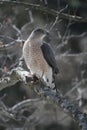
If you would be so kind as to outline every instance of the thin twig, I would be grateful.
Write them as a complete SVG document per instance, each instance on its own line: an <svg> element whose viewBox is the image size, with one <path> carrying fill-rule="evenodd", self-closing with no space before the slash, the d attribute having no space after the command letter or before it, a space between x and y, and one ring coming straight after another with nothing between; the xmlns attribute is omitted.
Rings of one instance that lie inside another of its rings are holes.
<svg viewBox="0 0 87 130"><path fill-rule="evenodd" d="M83 56L81 57L87 56L87 52L81 52L83 53L75 54L71 54L67 53L69 54L65 53L60 55L60 57L74 57Z"/></svg>
<svg viewBox="0 0 87 130"><path fill-rule="evenodd" d="M59 20L59 15L58 15L55 20L52 26L51 25L50 32L56 24L57 22L61 22L57 20ZM58 12L61 13L66 9L67 9L68 5L66 5L65 8L62 9Z"/></svg>
<svg viewBox="0 0 87 130"><path fill-rule="evenodd" d="M18 103L19 104L14 105L12 108L8 108L10 109L8 110L13 112L14 111L18 111L22 109L24 107L30 106L29 105L30 103L37 102L41 100L42 99L39 98L35 99L28 99Z"/></svg>
<svg viewBox="0 0 87 130"><path fill-rule="evenodd" d="M68 96L70 94L78 88L79 88L80 85L87 81L87 79L82 79L81 81L77 83L74 87L67 92L64 96Z"/></svg>

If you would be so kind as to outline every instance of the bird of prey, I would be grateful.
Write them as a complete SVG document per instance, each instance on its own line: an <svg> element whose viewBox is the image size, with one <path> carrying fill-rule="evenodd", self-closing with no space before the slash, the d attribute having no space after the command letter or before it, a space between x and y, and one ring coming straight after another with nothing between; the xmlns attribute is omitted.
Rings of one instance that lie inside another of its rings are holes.
<svg viewBox="0 0 87 130"><path fill-rule="evenodd" d="M54 77L54 75L58 73L59 72L55 58L53 51L50 45L43 40L44 38L48 33L46 30L40 28L36 28L38 29L33 30L28 38L25 42L23 48L23 56L26 64L31 73L31 74L35 74L37 76L35 77L41 78L43 79L47 86L51 87L52 89L55 88Z"/></svg>

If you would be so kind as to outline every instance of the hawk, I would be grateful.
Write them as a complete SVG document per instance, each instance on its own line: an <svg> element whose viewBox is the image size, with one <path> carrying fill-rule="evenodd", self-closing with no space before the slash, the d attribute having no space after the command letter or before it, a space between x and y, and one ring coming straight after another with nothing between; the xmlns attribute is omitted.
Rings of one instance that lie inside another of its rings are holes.
<svg viewBox="0 0 87 130"><path fill-rule="evenodd" d="M23 56L26 64L31 73L31 74L35 74L37 76L35 77L41 78L43 79L47 86L51 87L52 89L55 88L54 76L56 73L57 75L59 71L57 65L55 58L54 53L51 47L48 43L44 42L44 37L49 34L48 33L46 30L40 28L36 28L38 29L33 30L28 38L25 42L23 48Z"/></svg>

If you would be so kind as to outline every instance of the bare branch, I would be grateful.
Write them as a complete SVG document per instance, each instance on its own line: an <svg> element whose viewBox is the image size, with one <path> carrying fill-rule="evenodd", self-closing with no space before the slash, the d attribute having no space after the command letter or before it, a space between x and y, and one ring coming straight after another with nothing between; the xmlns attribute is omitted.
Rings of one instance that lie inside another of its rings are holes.
<svg viewBox="0 0 87 130"><path fill-rule="evenodd" d="M50 14L54 16L58 16L59 14L59 18L67 19L67 20L71 19L71 21L80 22L87 22L87 18L85 18L78 16L68 14L60 12L61 11L57 11L53 9L50 9L46 7L44 7L40 5L23 2L13 1L7 1L3 0L5 1L0 1L0 5L6 5L7 7L7 3L9 5L16 5L21 6L22 5L26 7L30 7L28 8L31 9L38 10L45 13Z"/></svg>
<svg viewBox="0 0 87 130"><path fill-rule="evenodd" d="M13 46L13 45L16 46L15 43L20 44L18 43L23 43L24 41L25 40L21 40L17 39L19 40L14 40L14 41L7 44L1 46L0 49L0 53L4 51L4 50L8 50L14 47Z"/></svg>
<svg viewBox="0 0 87 130"><path fill-rule="evenodd" d="M27 121L27 117L23 115L23 112L27 110L28 111L30 112L31 111L30 115L32 115L32 113L36 110L38 106L36 105L38 101L39 103L40 99L28 99L26 100L21 102L15 105L11 108L6 107L4 103L0 100L0 126L9 127L9 126L12 127L23 127L26 121ZM30 124L32 123L30 122L29 122ZM34 126L34 123L33 124Z"/></svg>

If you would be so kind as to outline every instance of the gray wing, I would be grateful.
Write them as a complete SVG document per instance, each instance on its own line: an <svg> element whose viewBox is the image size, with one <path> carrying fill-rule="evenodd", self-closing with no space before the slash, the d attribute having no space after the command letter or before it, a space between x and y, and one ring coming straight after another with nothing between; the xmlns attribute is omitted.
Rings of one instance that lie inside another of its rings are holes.
<svg viewBox="0 0 87 130"><path fill-rule="evenodd" d="M50 45L46 43L42 43L41 48L41 49L43 53L43 55L48 64L52 67L54 73L57 74L59 71L59 69L58 69L56 61L54 55L53 51Z"/></svg>

